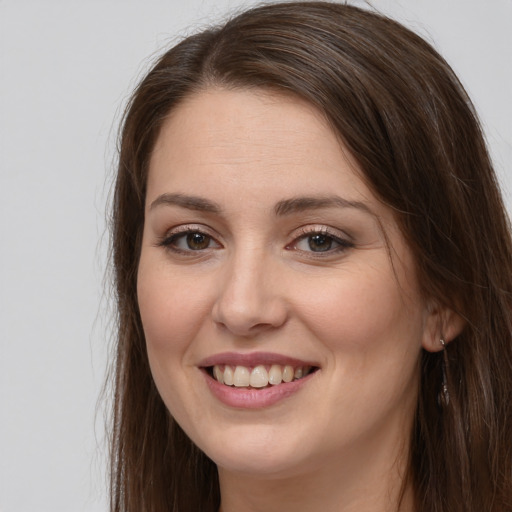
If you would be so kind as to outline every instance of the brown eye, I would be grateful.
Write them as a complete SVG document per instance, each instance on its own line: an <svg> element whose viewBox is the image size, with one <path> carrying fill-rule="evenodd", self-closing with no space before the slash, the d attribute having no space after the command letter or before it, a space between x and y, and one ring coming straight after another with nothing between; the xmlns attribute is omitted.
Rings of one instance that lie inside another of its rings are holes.
<svg viewBox="0 0 512 512"><path fill-rule="evenodd" d="M343 238L322 230L311 231L310 233L305 233L293 241L287 248L303 252L304 253L316 254L319 256L332 256L339 253L342 253L348 249L353 247L353 243Z"/></svg>
<svg viewBox="0 0 512 512"><path fill-rule="evenodd" d="M205 249L209 247L211 242L211 238L207 235L197 232L196 232L186 234L186 244L188 249L193 250L201 250Z"/></svg>
<svg viewBox="0 0 512 512"><path fill-rule="evenodd" d="M334 242L332 237L327 235L321 234L314 234L314 235L307 237L308 242L308 246L311 251L318 252L323 252L331 250Z"/></svg>
<svg viewBox="0 0 512 512"><path fill-rule="evenodd" d="M218 249L222 247L213 237L200 231L192 230L187 230L179 233L174 233L162 240L159 245L177 253L188 253L202 251L210 249Z"/></svg>

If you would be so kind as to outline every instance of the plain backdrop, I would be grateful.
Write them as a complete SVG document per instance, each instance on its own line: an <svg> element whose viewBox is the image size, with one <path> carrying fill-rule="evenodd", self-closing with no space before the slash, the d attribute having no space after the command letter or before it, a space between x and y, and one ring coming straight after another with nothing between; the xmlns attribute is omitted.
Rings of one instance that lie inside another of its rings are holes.
<svg viewBox="0 0 512 512"><path fill-rule="evenodd" d="M103 406L98 400L104 377L111 334L107 287L104 282L108 237L105 233L106 204L111 184L117 123L130 91L159 51L183 37L223 17L227 12L255 2L219 0L0 0L0 217L1 235L0 266L0 512L60 512L107 511ZM512 107L512 0L374 0L374 6L423 34L452 64L477 106L509 205L512 186Z"/></svg>

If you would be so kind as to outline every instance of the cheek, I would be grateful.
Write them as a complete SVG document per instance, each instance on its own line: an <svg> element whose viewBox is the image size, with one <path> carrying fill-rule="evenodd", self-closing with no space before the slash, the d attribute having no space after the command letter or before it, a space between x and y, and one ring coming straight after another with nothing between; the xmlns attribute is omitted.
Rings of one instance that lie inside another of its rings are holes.
<svg viewBox="0 0 512 512"><path fill-rule="evenodd" d="M140 312L146 343L147 352L152 375L157 388L168 409L177 417L188 417L186 402L182 399L191 393L186 373L181 370L189 366L190 355L199 326L199 318L205 306L201 304L201 294L194 293L195 288L186 286L182 279L167 270L163 271L142 257L138 275L137 292Z"/></svg>
<svg viewBox="0 0 512 512"><path fill-rule="evenodd" d="M195 331L199 324L198 320L205 310L206 294L196 292L197 287L191 286L185 282L172 272L159 270L156 265L152 265L141 258L138 276L137 291L140 313L149 352L150 351L177 353L185 349L188 341L193 337Z"/></svg>
<svg viewBox="0 0 512 512"><path fill-rule="evenodd" d="M395 428L401 428L413 414L418 378L418 365L423 327L422 309L409 292L400 288L393 276L383 276L379 273L368 272L352 279L346 278L338 282L331 280L324 282L323 295L311 289L310 300L304 300L301 309L303 313L302 322L322 345L328 355L325 361L325 378L329 380L324 386L323 405L317 404L319 418L323 418L333 439L343 432L350 438L358 435L360 427L372 425L377 429L383 427L385 421L396 413L401 417Z"/></svg>
<svg viewBox="0 0 512 512"><path fill-rule="evenodd" d="M387 335L395 335L401 332L404 336L412 331L421 332L421 309L415 305L413 300L408 300L392 276L383 276L378 273L367 272L363 274L344 276L338 280L331 278L310 283L302 292L298 290L293 295L302 298L297 309L302 312L303 320L318 334L318 338L334 345L340 344L357 350L374 343L380 344Z"/></svg>
<svg viewBox="0 0 512 512"><path fill-rule="evenodd" d="M386 274L367 267L365 272L348 274L338 280L331 279L309 285L309 292L297 309L302 311L302 324L307 325L315 340L321 342L330 356L325 363L334 371L329 373L332 377L331 388L336 396L340 389L342 393L332 399L336 402L350 400L342 391L348 388L355 392L369 404L378 407L374 398L387 403L393 402L411 386L416 376L423 331L423 310L413 288L406 288L398 284L392 272Z"/></svg>

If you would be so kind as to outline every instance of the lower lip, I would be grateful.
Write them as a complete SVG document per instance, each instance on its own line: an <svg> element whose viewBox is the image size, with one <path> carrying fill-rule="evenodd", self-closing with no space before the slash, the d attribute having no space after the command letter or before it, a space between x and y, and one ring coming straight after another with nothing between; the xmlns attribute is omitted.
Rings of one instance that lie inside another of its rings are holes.
<svg viewBox="0 0 512 512"><path fill-rule="evenodd" d="M223 403L231 407L247 409L255 409L269 407L297 393L313 376L316 372L312 373L305 377L288 383L282 383L278 385L259 389L229 386L220 383L214 379L205 371L203 371L208 387L215 397Z"/></svg>

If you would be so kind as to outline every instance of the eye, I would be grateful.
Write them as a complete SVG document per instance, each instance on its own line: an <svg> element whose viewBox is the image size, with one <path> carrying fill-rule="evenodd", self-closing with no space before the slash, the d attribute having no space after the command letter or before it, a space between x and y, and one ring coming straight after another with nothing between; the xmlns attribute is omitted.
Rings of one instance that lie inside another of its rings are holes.
<svg viewBox="0 0 512 512"><path fill-rule="evenodd" d="M342 251L354 246L353 244L347 240L330 233L324 229L321 230L309 231L295 239L287 248L310 253L326 253L330 254Z"/></svg>
<svg viewBox="0 0 512 512"><path fill-rule="evenodd" d="M172 233L164 238L159 244L173 251L182 253L202 251L214 248L220 248L220 244L211 236L199 230L191 229L187 228L178 232Z"/></svg>
<svg viewBox="0 0 512 512"><path fill-rule="evenodd" d="M336 243L332 236L318 233L320 234L315 234L305 237L296 244L296 247L302 250L310 250L314 252L325 252L331 250ZM307 245L307 248L303 247Z"/></svg>
<svg viewBox="0 0 512 512"><path fill-rule="evenodd" d="M180 245L186 245L186 248L191 250L203 250L209 247L212 241L211 237L202 233L196 232L192 233L189 233L175 239L175 244L181 248L185 248Z"/></svg>

